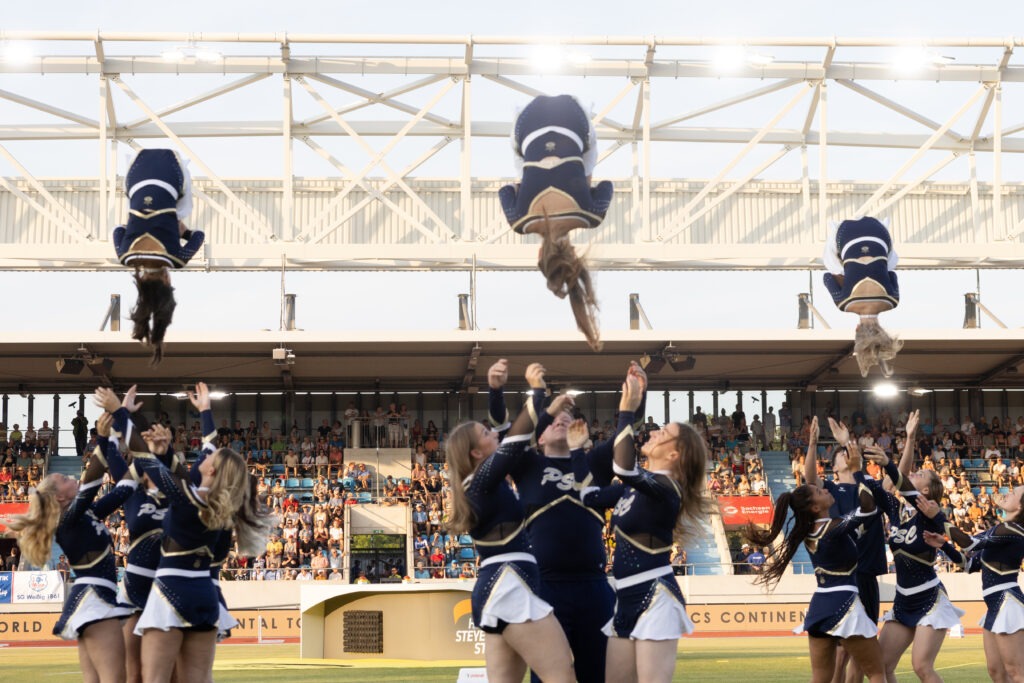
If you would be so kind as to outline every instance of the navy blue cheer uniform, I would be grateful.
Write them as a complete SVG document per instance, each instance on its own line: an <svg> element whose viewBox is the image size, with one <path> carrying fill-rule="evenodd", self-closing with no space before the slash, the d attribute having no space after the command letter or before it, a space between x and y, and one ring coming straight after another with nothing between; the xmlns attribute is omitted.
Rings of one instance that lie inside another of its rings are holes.
<svg viewBox="0 0 1024 683"><path fill-rule="evenodd" d="M126 225L114 229L113 240L118 259L124 265L131 265L135 260L157 261L174 268L182 268L197 252L205 239L202 231L187 231L184 236L180 233L179 222L188 219L192 209L191 179L186 166L172 149L142 149L131 164L125 179L125 187L129 202L129 217Z"/></svg>
<svg viewBox="0 0 1024 683"><path fill-rule="evenodd" d="M861 603L870 618L875 622L879 620L880 606L880 598L877 577L886 574L888 570L885 552L885 540L881 514L864 517L855 537L858 553L858 561L855 579L860 592ZM825 481L823 487L833 495L835 502L829 512L829 516L835 518L849 516L859 508L859 484Z"/></svg>
<svg viewBox="0 0 1024 683"><path fill-rule="evenodd" d="M476 517L476 523L470 531L480 559L478 577L471 596L472 616L475 625L489 633L501 633L508 624L539 620L552 613L552 607L540 597L540 574L531 546L522 504L506 480L530 443L537 420L534 410L524 410L496 451L478 465L475 471L463 480L464 493Z"/></svg>
<svg viewBox="0 0 1024 683"><path fill-rule="evenodd" d="M938 630L950 629L958 625L963 611L953 606L935 570L937 551L924 541L924 532L944 533L946 519L941 511L931 520L909 503L921 494L904 478L891 460L884 470L907 501L902 502L882 488L878 481L872 485L877 506L884 511L890 521L889 545L893 555L896 573L896 594L892 609L884 615L883 621L895 621L909 628L929 626ZM942 549L956 564L963 565L963 555L947 542Z"/></svg>
<svg viewBox="0 0 1024 683"><path fill-rule="evenodd" d="M130 540L130 547L118 597L120 602L131 605L136 613L141 613L146 604L160 558L160 547L163 519L167 512L167 499L155 488L146 490L130 471L127 477L119 480L114 492L123 487L128 491L122 506ZM113 413L113 434L124 436L125 444L130 441L131 432L135 427L127 410L122 407ZM110 469L112 477L117 477L113 463ZM108 442L116 449L116 444Z"/></svg>
<svg viewBox="0 0 1024 683"><path fill-rule="evenodd" d="M67 640L76 640L90 624L113 618L124 618L132 612L129 607L117 603L117 576L110 533L102 520L120 505L112 499L104 501L102 507L95 499L102 484L103 463L106 456L97 448L89 467L83 475L76 497L61 514L56 531L55 539L70 563L75 579L66 598L61 615L53 629L53 634Z"/></svg>
<svg viewBox="0 0 1024 683"><path fill-rule="evenodd" d="M859 561L859 550L854 538L865 521L878 514L872 491L864 483L864 473L856 472L854 476L857 482L860 505L856 511L840 518L824 518L816 522L826 522L808 535L804 542L814 568L817 586L809 605L801 631L806 631L810 637L846 638L851 636L872 637L877 636L877 621L867 614L859 596L860 591L856 575Z"/></svg>
<svg viewBox="0 0 1024 683"><path fill-rule="evenodd" d="M218 634L218 642L231 636L231 630L237 627L240 623L230 614L220 586L220 571L231 550L233 543L233 530L222 530L213 551L213 559L210 566L211 579L215 587L220 609L219 618L217 626Z"/></svg>
<svg viewBox="0 0 1024 683"><path fill-rule="evenodd" d="M602 221L609 207L613 192L612 182L604 181L591 188L590 178L597 159L596 135L589 117L576 99L568 95L537 97L520 112L514 124L512 140L517 168L521 174L520 184L501 187L499 198L508 221L515 231L522 234L530 224L550 218L575 218L582 227L597 227Z"/></svg>
<svg viewBox="0 0 1024 683"><path fill-rule="evenodd" d="M592 681L603 683L607 640L601 628L613 615L614 593L605 574L607 558L603 540L604 512L583 505L577 492L581 485L607 486L612 478L613 439L609 439L586 453L580 449L563 456L543 454L532 448L526 450L511 472L524 509L532 546L541 574L541 597L551 605L573 651L576 676L580 683ZM500 427L509 424L503 390L489 391L489 420ZM543 392L535 391L530 398L534 413L541 413ZM554 420L543 411L537 426L537 436Z"/></svg>
<svg viewBox="0 0 1024 683"><path fill-rule="evenodd" d="M891 310L899 304L899 288L895 268L898 262L898 257L893 248L889 231L883 223L872 217L866 217L856 220L847 220L830 230L823 259L826 270L824 283L840 311L846 311L850 305L860 302L872 301L886 303ZM836 276L843 276L842 285L837 281Z"/></svg>
<svg viewBox="0 0 1024 683"><path fill-rule="evenodd" d="M198 515L208 507L191 475L171 472L157 457L150 454L136 454L133 463L139 474L146 473L169 502L169 509L163 520L163 534L160 560L146 605L135 630L136 635L143 635L146 629L154 628L166 631L175 628L198 630L212 630L218 627L221 607L216 589L211 579L211 563L222 529L208 529ZM198 464L213 451L212 445L217 435L211 411L206 410L201 413L204 448L199 460L193 466L193 472L197 472Z"/></svg>
<svg viewBox="0 0 1024 683"><path fill-rule="evenodd" d="M988 610L980 623L986 630L996 634L1011 634L1024 629L1024 596L1018 583L1019 568L1024 557L1024 527L1014 522L1004 522L970 539L973 543L964 550L975 554L971 565L973 570L980 568L982 576L982 594Z"/></svg>
<svg viewBox="0 0 1024 683"><path fill-rule="evenodd" d="M612 520L616 541L613 565L616 601L613 617L603 629L606 636L644 640L672 640L693 632L693 624L686 612L685 600L676 581L669 560L682 501L680 484L667 472L650 471L637 467L633 435L634 412L620 411L618 429L614 442L616 457L612 468L622 483L600 488L586 487L581 492L581 499L589 506L606 507L613 505ZM633 463L627 469L622 463Z"/></svg>

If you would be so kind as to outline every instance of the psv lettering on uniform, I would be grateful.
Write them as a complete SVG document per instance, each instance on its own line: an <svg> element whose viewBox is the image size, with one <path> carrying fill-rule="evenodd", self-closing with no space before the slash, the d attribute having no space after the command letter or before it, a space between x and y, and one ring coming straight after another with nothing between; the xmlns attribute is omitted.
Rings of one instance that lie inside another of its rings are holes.
<svg viewBox="0 0 1024 683"><path fill-rule="evenodd" d="M562 473L559 469L552 467L546 467L543 472L541 483L542 486L548 483L554 483L559 490L564 491L568 491L572 490L575 482L573 472Z"/></svg>
<svg viewBox="0 0 1024 683"><path fill-rule="evenodd" d="M917 526L913 526L906 529L900 529L893 527L891 531L891 539L894 544L904 544L911 545L917 538Z"/></svg>
<svg viewBox="0 0 1024 683"><path fill-rule="evenodd" d="M163 520L166 514L167 508L159 508L155 505L147 502L140 505L138 512L139 515L146 515L150 516L155 520Z"/></svg>
<svg viewBox="0 0 1024 683"><path fill-rule="evenodd" d="M89 511L90 521L98 536L107 533L107 529L105 525L95 517L91 511Z"/></svg>
<svg viewBox="0 0 1024 683"><path fill-rule="evenodd" d="M629 496L620 498L613 510L613 516L622 516L628 513L636 497L636 493L634 490Z"/></svg>

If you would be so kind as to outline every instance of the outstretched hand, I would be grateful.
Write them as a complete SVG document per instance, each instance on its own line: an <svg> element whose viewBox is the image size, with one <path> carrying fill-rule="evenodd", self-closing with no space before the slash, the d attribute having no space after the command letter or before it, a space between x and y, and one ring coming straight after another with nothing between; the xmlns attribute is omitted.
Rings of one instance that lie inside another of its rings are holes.
<svg viewBox="0 0 1024 683"><path fill-rule="evenodd" d="M502 389L508 381L508 363L507 359L499 359L488 369L488 384L490 388L495 390Z"/></svg>
<svg viewBox="0 0 1024 683"><path fill-rule="evenodd" d="M525 377L531 389L546 389L546 382L545 378L546 370L542 364L536 362L531 364L526 368Z"/></svg>
<svg viewBox="0 0 1024 683"><path fill-rule="evenodd" d="M907 441L914 441L915 433L919 425L920 415L920 410L914 410L909 414L905 428Z"/></svg>
<svg viewBox="0 0 1024 683"><path fill-rule="evenodd" d="M634 373L627 374L622 386L622 395L620 400L619 411L635 412L641 403L643 394L640 388L640 380Z"/></svg>
<svg viewBox="0 0 1024 683"><path fill-rule="evenodd" d="M198 382L195 386L195 390L188 392L189 399L193 406L200 412L211 409L211 404L210 391L208 385L204 382Z"/></svg>
<svg viewBox="0 0 1024 683"><path fill-rule="evenodd" d="M838 443L845 446L850 440L850 436L848 428L835 420L833 417L829 416L828 420L832 434Z"/></svg>
<svg viewBox="0 0 1024 683"><path fill-rule="evenodd" d="M99 436L106 438L110 437L113 421L113 417L109 412L104 412L98 419L96 425L97 432Z"/></svg>
<svg viewBox="0 0 1024 683"><path fill-rule="evenodd" d="M916 496L915 504L918 510L928 518L932 519L939 513L940 509L939 505L936 501L929 499L922 495Z"/></svg>
<svg viewBox="0 0 1024 683"><path fill-rule="evenodd" d="M812 419L809 434L809 443L817 443L820 433L820 428L818 418L817 416L813 416Z"/></svg>
<svg viewBox="0 0 1024 683"><path fill-rule="evenodd" d="M113 413L121 406L121 402L116 393L111 389L107 387L98 387L95 391L93 397L93 401L96 406L101 408L108 413Z"/></svg>
<svg viewBox="0 0 1024 683"><path fill-rule="evenodd" d="M927 545L933 548L938 549L942 548L946 541L947 540L943 534L927 531L923 531L923 538Z"/></svg>
<svg viewBox="0 0 1024 683"><path fill-rule="evenodd" d="M155 455L162 455L167 452L171 439L171 433L169 429L159 424L154 424L150 429L142 433L141 435L151 453Z"/></svg>
<svg viewBox="0 0 1024 683"><path fill-rule="evenodd" d="M557 416L562 412L571 411L575 405L573 397L567 393L561 393L555 397L546 409L548 414L552 416Z"/></svg>
<svg viewBox="0 0 1024 683"><path fill-rule="evenodd" d="M570 424L567 431L567 440L570 450L575 450L584 447L589 439L589 429L586 421L582 419L577 419Z"/></svg>
<svg viewBox="0 0 1024 683"><path fill-rule="evenodd" d="M638 378L641 393L642 392L646 392L648 385L648 376L644 369L635 361L631 361L628 373Z"/></svg>
<svg viewBox="0 0 1024 683"><path fill-rule="evenodd" d="M126 393L120 405L125 408L130 413L136 413L142 406L142 402L137 400L137 385L132 385Z"/></svg>
<svg viewBox="0 0 1024 683"><path fill-rule="evenodd" d="M883 448L875 444L864 447L863 457L868 460L876 463L883 467L889 464L890 458Z"/></svg>

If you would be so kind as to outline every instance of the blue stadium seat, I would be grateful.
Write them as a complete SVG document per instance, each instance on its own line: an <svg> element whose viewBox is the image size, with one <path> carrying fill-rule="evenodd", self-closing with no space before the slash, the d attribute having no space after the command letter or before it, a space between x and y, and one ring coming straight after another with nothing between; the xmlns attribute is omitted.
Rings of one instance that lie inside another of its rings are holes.
<svg viewBox="0 0 1024 683"><path fill-rule="evenodd" d="M312 489L314 486L314 480L311 478L302 478L300 486L304 489Z"/></svg>
<svg viewBox="0 0 1024 683"><path fill-rule="evenodd" d="M460 545L465 546L472 546L473 542L471 535L467 534L463 534L459 536L459 541Z"/></svg>
<svg viewBox="0 0 1024 683"><path fill-rule="evenodd" d="M300 502L304 504L313 504L315 501L314 495L311 493L302 493L300 496Z"/></svg>
<svg viewBox="0 0 1024 683"><path fill-rule="evenodd" d="M459 560L471 560L475 559L476 555L475 550L471 547L462 547L459 552Z"/></svg>
<svg viewBox="0 0 1024 683"><path fill-rule="evenodd" d="M355 482L354 478L350 477L345 477L340 480L342 486L345 490L350 491L354 490L355 486Z"/></svg>
<svg viewBox="0 0 1024 683"><path fill-rule="evenodd" d="M1000 488L999 486L999 493L1004 495L1009 494L1010 490L1009 487L1005 486L1001 486Z"/></svg>
<svg viewBox="0 0 1024 683"><path fill-rule="evenodd" d="M296 478L288 478L285 482L285 487L289 489L298 488L299 486L299 480Z"/></svg>
<svg viewBox="0 0 1024 683"><path fill-rule="evenodd" d="M271 474L285 474L285 468L283 464L275 464L271 466Z"/></svg>
<svg viewBox="0 0 1024 683"><path fill-rule="evenodd" d="M372 503L372 495L368 492L364 491L357 494L357 501L360 503Z"/></svg>

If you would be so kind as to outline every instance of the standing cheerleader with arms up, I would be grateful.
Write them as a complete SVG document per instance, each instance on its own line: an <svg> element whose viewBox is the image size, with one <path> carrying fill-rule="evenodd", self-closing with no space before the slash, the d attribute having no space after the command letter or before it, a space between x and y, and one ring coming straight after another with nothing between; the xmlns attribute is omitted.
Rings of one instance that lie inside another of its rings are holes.
<svg viewBox="0 0 1024 683"><path fill-rule="evenodd" d="M878 514L873 493L864 483L859 450L846 429L829 417L832 433L847 450L848 464L858 485L859 509L844 517L829 517L829 511L835 500L829 491L815 484L806 484L778 496L771 528L766 531L749 524L746 537L757 546L769 546L783 533L790 511L793 516L781 546L774 551L757 581L773 589L784 573L801 543L805 543L815 569L817 588L810 601L803 627L808 635L813 683L826 683L834 677L837 644L841 644L872 683L883 683L885 679L877 636L877 626L866 613L858 595L856 576L858 564L858 550L854 539L863 523Z"/></svg>
<svg viewBox="0 0 1024 683"><path fill-rule="evenodd" d="M1007 513L1007 520L973 538L948 522L945 531L959 547L973 554L969 561L969 571L982 571L982 594L988 609L982 621L984 648L989 676L997 683L1024 683L1024 595L1017 581L1021 564L1024 559L1024 486L1017 486L1007 494L996 499L996 504ZM926 538L934 545L940 545L944 540L940 534L926 533Z"/></svg>
<svg viewBox="0 0 1024 683"><path fill-rule="evenodd" d="M546 683L567 683L575 680L567 640L552 612L552 607L539 597L540 581L538 566L531 547L522 504L505 479L530 443L538 420L536 408L531 396L499 446L497 432L479 422L463 422L452 431L446 445L447 460L451 471L452 510L448 526L452 533L470 533L480 556L479 574L472 595L473 623L485 632L487 677L491 683L521 683L528 665ZM544 368L535 362L526 369L529 386L543 386ZM571 407L571 398L560 394L546 411L550 417Z"/></svg>
<svg viewBox="0 0 1024 683"><path fill-rule="evenodd" d="M682 539L697 526L699 518L707 514L708 501L704 496L705 468L709 456L703 439L691 426L672 421L651 434L641 451L648 459L648 470L638 466L632 426L644 393L645 379L639 372L630 372L624 382L619 409L619 430L614 443L613 470L622 483L600 489L582 488L581 498L589 507L614 507L612 521L617 543L612 565L617 599L613 617L604 630L608 636L606 681L651 683L672 681L679 638L693 631L693 625L686 612L685 601L674 576L670 561L673 542Z"/></svg>
<svg viewBox="0 0 1024 683"><path fill-rule="evenodd" d="M98 447L80 481L55 473L45 477L30 498L28 514L13 517L7 526L18 534L18 542L24 556L34 566L43 567L50 558L52 544L55 539L68 559L75 574L75 579L53 633L66 640L78 640L79 661L85 683L120 683L125 680L124 645L120 621L132 611L116 602L117 578L110 535L102 520L118 506L101 509L94 503L106 469L106 458ZM104 439L110 435L112 417L105 413L97 422L97 431ZM109 455L120 458L115 448Z"/></svg>
<svg viewBox="0 0 1024 683"><path fill-rule="evenodd" d="M963 612L952 605L935 571L936 549L926 543L924 531L941 532L947 520L938 507L944 488L934 470L922 470L912 474L915 445L914 435L919 421L919 411L914 411L908 416L906 444L898 468L879 445L865 448L865 458L881 465L907 503L902 503L882 488L880 482L870 481L878 505L890 519L889 545L892 551L896 572L896 594L892 610L883 615L884 624L879 638L887 681L893 683L897 681L895 670L904 652L912 645L912 663L915 674L925 683L941 683L942 679L934 669L935 660L948 630L958 625ZM963 565L963 556L947 542L942 550L956 563Z"/></svg>
<svg viewBox="0 0 1024 683"><path fill-rule="evenodd" d="M193 467L199 478L198 486L188 473L172 472L157 457L166 453L171 440L170 431L161 425L155 425L142 435L150 450L150 454L136 454L132 466L150 478L169 502L169 509L164 518L160 561L146 605L135 630L142 635L143 678L148 683L168 683L178 661L178 676L188 681L210 681L221 607L210 573L210 564L223 531L232 529L236 532L240 553L255 556L265 544L268 530L268 519L251 513L253 504L245 460L232 449L221 448L208 455L204 453ZM188 396L200 413L205 440L211 441L216 432L210 406L209 389L203 382Z"/></svg>

